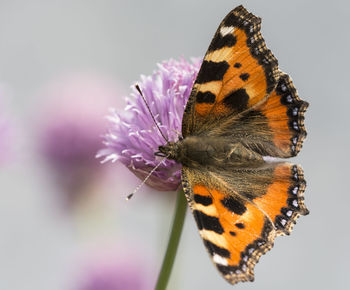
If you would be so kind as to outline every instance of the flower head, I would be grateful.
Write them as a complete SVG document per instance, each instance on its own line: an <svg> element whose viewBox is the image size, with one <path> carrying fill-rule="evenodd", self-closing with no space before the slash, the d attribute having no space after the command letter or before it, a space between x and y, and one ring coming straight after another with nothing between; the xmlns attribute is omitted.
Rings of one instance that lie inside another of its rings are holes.
<svg viewBox="0 0 350 290"><path fill-rule="evenodd" d="M66 200L69 204L73 201L93 182L103 169L100 163L96 160L95 155L99 148L101 141L100 139L106 125L106 121L104 117L104 113L107 108L115 104L114 100L118 95L119 91L112 82L98 76L83 74L64 76L64 77L50 84L42 93L48 101L44 106L44 113L40 116L39 135L39 146L41 155L43 156L61 189L66 193Z"/></svg>
<svg viewBox="0 0 350 290"><path fill-rule="evenodd" d="M148 264L140 255L136 255L135 251L132 251L125 247L118 249L108 248L106 249L97 251L93 251L84 258L75 283L76 285L75 289L82 290L144 290L151 289L152 280L153 280L151 269L148 269L142 266Z"/></svg>
<svg viewBox="0 0 350 290"><path fill-rule="evenodd" d="M6 159L9 151L9 147L10 147L8 143L9 127L8 120L4 117L0 115L0 162L3 163L4 159Z"/></svg>
<svg viewBox="0 0 350 290"><path fill-rule="evenodd" d="M112 115L109 118L110 124L108 133L104 136L104 143L107 147L99 152L98 157L105 156L104 162L110 160L115 161L119 160L136 175L143 180L151 170L160 162L159 158L154 155L160 145L164 145L166 141L158 130L142 98L134 86L130 97L126 99L127 105L123 112L112 111ZM200 59L189 62L183 59L177 60L172 59L158 64L158 69L150 76L141 76L141 80L138 84L162 132L169 141L177 141L181 131L182 116L201 63ZM162 163L147 181L146 183L152 187L159 190L176 190L180 183L181 171L181 165L171 160L164 160Z"/></svg>
<svg viewBox="0 0 350 290"><path fill-rule="evenodd" d="M4 88L0 87L0 164L7 163L5 162L9 160L9 155L12 155L11 149L13 144L13 121L9 116L9 115L6 111L6 105L3 104L7 102L5 101L3 97L4 96L3 89Z"/></svg>

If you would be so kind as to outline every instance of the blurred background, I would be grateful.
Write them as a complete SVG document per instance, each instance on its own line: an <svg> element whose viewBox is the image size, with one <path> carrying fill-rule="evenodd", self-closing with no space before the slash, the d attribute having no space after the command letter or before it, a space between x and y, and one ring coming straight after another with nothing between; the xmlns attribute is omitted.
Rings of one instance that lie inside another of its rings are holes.
<svg viewBox="0 0 350 290"><path fill-rule="evenodd" d="M348 275L350 254L349 211L350 199L348 182L350 133L348 129L350 100L348 91L350 38L349 4L345 1L266 0L262 1L203 1L198 0L164 1L68 0L52 1L34 0L30 1L0 0L0 282L0 290L77 290L152 289L159 270L167 242L175 201L173 192L152 194L152 190L145 185L130 202L125 202L125 196L133 190L140 180L118 163L102 165L92 156L102 146L100 135L104 133L109 106L122 109L131 84L139 79L141 74L150 75L158 62L171 58L203 57L218 24L231 9L240 4L263 19L262 31L267 44L279 60L280 68L291 75L301 97L311 104L306 116L307 137L302 151L294 162L302 164L308 184L304 197L311 214L300 219L291 236L277 238L274 249L263 257L256 267L255 282L235 285L235 289L349 289ZM210 261L200 239L192 215L188 212L178 253L168 289L232 289L230 285L222 279Z"/></svg>

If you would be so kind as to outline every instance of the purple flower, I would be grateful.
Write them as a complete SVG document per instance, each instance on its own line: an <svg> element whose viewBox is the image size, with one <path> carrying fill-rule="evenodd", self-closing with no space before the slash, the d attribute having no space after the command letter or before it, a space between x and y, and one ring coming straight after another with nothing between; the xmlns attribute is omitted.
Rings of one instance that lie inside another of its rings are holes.
<svg viewBox="0 0 350 290"><path fill-rule="evenodd" d="M142 98L134 86L132 88L131 98L126 99L127 105L122 113L114 110L109 118L110 124L108 133L104 136L104 143L106 147L100 151L97 157L105 156L103 163L110 160L113 162L119 160L137 176L143 180L147 175L161 160L154 155L160 145L164 145L166 142L156 127L152 118ZM158 64L157 70L150 76L141 76L141 80L138 83L149 106L159 126L166 138L170 141L176 141L181 133L182 116L194 82L200 67L201 61L196 59L189 62L183 59L177 60L171 59ZM181 165L171 160L164 160L162 163L147 181L148 185L158 190L165 191L169 191L176 190L180 183L181 171Z"/></svg>
<svg viewBox="0 0 350 290"><path fill-rule="evenodd" d="M4 95L2 86L1 88L0 86L0 164L2 164L9 160L9 154L10 156L12 152L11 148L13 144L13 131L12 122L10 120L9 114L5 112L7 106L3 103L6 103L6 100L4 100L3 95Z"/></svg>
<svg viewBox="0 0 350 290"><path fill-rule="evenodd" d="M9 133L10 129L9 126L8 121L3 115L2 117L0 112L0 163L3 163L4 160L8 158L9 148Z"/></svg>
<svg viewBox="0 0 350 290"><path fill-rule="evenodd" d="M51 170L59 186L65 193L65 202L68 206L77 199L80 195L85 193L87 187L100 177L103 167L95 157L96 153L100 147L102 135L107 122L104 117L105 110L109 107L115 104L115 100L120 93L119 89L116 88L112 82L96 76L94 75L78 75L66 76L49 85L41 94L49 101L44 106L44 113L40 116L39 133L39 144L40 152Z"/></svg>
<svg viewBox="0 0 350 290"><path fill-rule="evenodd" d="M148 290L152 288L153 281L153 273L141 265L149 265L148 262L140 260L140 255L136 255L135 252L124 248L118 250L106 248L108 249L106 250L90 253L89 256L84 259L83 264L79 272L75 289L80 290Z"/></svg>

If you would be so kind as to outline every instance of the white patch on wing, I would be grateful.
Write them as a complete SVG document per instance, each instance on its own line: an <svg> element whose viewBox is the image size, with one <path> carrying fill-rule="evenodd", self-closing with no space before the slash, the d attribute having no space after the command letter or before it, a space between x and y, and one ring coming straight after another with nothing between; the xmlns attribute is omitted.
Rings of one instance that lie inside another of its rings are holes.
<svg viewBox="0 0 350 290"><path fill-rule="evenodd" d="M220 29L220 33L222 36L223 37L227 35L228 34L233 33L234 29L234 27L232 26L228 27L226 26L222 26Z"/></svg>
<svg viewBox="0 0 350 290"><path fill-rule="evenodd" d="M228 264L227 259L222 257L223 256L217 255L219 254L214 254L213 257L213 261L218 264L225 266L229 265Z"/></svg>
<svg viewBox="0 0 350 290"><path fill-rule="evenodd" d="M279 160L279 158L268 156L263 156L263 160L268 163L270 163L275 162Z"/></svg>
<svg viewBox="0 0 350 290"><path fill-rule="evenodd" d="M201 237L215 244L220 247L225 248L227 248L227 241L224 237L223 235L218 234L213 231L211 231L203 229L199 231Z"/></svg>
<svg viewBox="0 0 350 290"><path fill-rule="evenodd" d="M193 207L196 211L197 210L201 211L207 215L212 216L213 216L217 215L217 211L214 205L213 204L208 206L205 206L198 203L193 203Z"/></svg>

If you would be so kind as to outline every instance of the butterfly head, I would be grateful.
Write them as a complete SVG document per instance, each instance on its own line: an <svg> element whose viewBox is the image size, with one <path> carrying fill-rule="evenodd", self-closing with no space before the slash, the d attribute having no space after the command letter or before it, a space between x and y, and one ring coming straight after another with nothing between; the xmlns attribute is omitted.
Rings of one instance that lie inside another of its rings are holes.
<svg viewBox="0 0 350 290"><path fill-rule="evenodd" d="M159 146L158 149L160 151L155 152L155 155L158 156L166 157L169 159L171 159L176 160L177 158L180 146L179 142L169 142L165 145Z"/></svg>

